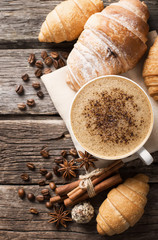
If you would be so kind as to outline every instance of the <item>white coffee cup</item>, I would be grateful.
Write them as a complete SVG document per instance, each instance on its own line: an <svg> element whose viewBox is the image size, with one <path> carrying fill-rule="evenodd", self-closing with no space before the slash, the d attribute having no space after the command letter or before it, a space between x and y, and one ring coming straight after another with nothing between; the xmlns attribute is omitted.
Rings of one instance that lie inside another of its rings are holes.
<svg viewBox="0 0 158 240"><path fill-rule="evenodd" d="M88 150L83 147L81 142L78 141L73 131L72 125L71 122L71 112L73 105L74 102L76 98L86 86L92 82L102 78L110 78L108 77L117 78L121 78L129 81L136 85L145 95L149 102L150 107L152 116L151 117L152 121L151 122L150 128L147 135L139 145L132 151L120 157L123 159L127 158L132 155L136 153L145 164L149 165L153 162L153 158L149 152L143 147L145 143L146 143L150 136L153 128L154 123L154 119L152 106L149 98L145 91L136 83L130 79L127 78L122 76L112 75L108 75L106 76L101 76L91 80L81 87L79 91L76 94L72 102L70 109L70 115L69 113L70 121L70 129L72 134L74 138L79 144L83 149L91 154L95 157L99 159L106 160L117 160L121 158L119 157L118 159L117 157L113 158L101 158L98 156L93 154Z"/></svg>

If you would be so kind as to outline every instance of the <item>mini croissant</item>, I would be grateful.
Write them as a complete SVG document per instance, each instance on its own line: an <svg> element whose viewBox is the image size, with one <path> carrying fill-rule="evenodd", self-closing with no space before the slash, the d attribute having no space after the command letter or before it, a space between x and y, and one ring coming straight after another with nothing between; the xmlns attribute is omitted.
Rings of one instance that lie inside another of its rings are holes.
<svg viewBox="0 0 158 240"><path fill-rule="evenodd" d="M102 204L99 209L99 213L97 217L97 230L99 234L103 235L107 235L111 236L115 234L119 234L123 232L130 227L134 226L139 219L140 219L144 212L144 208L146 204L147 200L146 196L149 190L149 186L147 183L149 179L146 175L142 174L138 174L133 178L128 178L124 183L119 185L118 187L111 190L108 194L107 198Z"/></svg>
<svg viewBox="0 0 158 240"><path fill-rule="evenodd" d="M145 83L148 88L149 93L154 99L154 100L158 101L158 37L157 37L152 47L150 48L148 56L146 60L145 61L143 71L143 75L145 82Z"/></svg>
<svg viewBox="0 0 158 240"><path fill-rule="evenodd" d="M71 41L77 38L83 30L84 26L84 25L89 17L93 14L102 10L103 8L103 4L102 0L67 0L69 1L64 1L57 5L54 10L49 13L46 18L46 19L42 25L41 30L39 36L39 41L42 42L54 42L58 43L64 41Z"/></svg>

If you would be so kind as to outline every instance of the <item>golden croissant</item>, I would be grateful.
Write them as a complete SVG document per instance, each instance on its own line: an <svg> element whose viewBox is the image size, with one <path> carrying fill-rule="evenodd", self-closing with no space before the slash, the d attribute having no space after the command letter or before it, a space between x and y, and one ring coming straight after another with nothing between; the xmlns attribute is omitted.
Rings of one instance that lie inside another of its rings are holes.
<svg viewBox="0 0 158 240"><path fill-rule="evenodd" d="M42 25L39 36L39 41L42 42L54 42L58 43L64 41L71 41L77 38L83 30L85 24L88 18L93 14L102 10L103 8L103 4L102 0L67 0L69 1L64 1L57 5L54 10L49 13L46 18L46 19Z"/></svg>
<svg viewBox="0 0 158 240"><path fill-rule="evenodd" d="M149 29L147 22L149 15L148 9L144 2L137 0L120 0L119 2L111 4L99 13L96 13L91 16L86 23L83 31L73 49L69 55L67 63L68 68L67 75L67 82L70 86L70 87L76 91L89 80L102 75L119 74L127 71L135 66L147 49L146 42Z"/></svg>
<svg viewBox="0 0 158 240"><path fill-rule="evenodd" d="M97 230L99 234L103 235L107 235L111 236L115 234L120 234L126 230L130 227L134 226L139 219L140 219L144 212L144 208L147 202L146 196L149 190L149 186L147 183L149 179L145 174L139 174L132 178L127 179L124 183L119 185L118 187L113 189L108 193L107 197L100 207L98 215L96 219L97 221Z"/></svg>
<svg viewBox="0 0 158 240"><path fill-rule="evenodd" d="M158 37L157 37L152 47L150 48L148 56L146 60L145 61L143 69L143 75L145 82L145 83L148 88L149 93L157 102L158 100Z"/></svg>

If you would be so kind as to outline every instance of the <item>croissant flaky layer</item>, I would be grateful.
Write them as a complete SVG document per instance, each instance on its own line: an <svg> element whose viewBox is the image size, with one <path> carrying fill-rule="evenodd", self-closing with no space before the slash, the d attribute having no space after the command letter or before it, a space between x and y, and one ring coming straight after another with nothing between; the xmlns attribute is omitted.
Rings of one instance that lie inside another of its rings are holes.
<svg viewBox="0 0 158 240"><path fill-rule="evenodd" d="M76 91L89 80L102 75L119 74L127 71L135 66L147 49L146 42L149 29L147 22L149 15L149 13L146 5L138 0L120 0L118 3L114 3L102 10L102 12L93 14L86 23L84 29L68 58L67 64L68 68L67 79L67 83Z"/></svg>
<svg viewBox="0 0 158 240"><path fill-rule="evenodd" d="M148 88L149 93L154 99L154 100L158 101L158 37L157 37L152 47L150 48L148 56L146 60L145 61L143 69L143 75L145 83Z"/></svg>
<svg viewBox="0 0 158 240"><path fill-rule="evenodd" d="M55 7L55 9L48 14L46 18L46 19L42 25L41 30L39 36L39 41L44 42L54 42L58 43L64 41L71 41L77 38L83 30L86 22L89 17L93 14L102 10L103 8L103 4L102 0L66 0L68 1L64 1Z"/></svg>
<svg viewBox="0 0 158 240"><path fill-rule="evenodd" d="M99 213L96 219L97 221L97 230L99 234L112 236L112 235L121 233L130 227L134 226L136 222L140 219L144 212L144 208L146 204L147 200L146 196L149 190L149 185L147 184L148 180L147 176L143 174L137 174L134 178L130 178L126 180L123 184L121 184L116 188L112 189L109 193L106 200L102 204L99 209Z"/></svg>

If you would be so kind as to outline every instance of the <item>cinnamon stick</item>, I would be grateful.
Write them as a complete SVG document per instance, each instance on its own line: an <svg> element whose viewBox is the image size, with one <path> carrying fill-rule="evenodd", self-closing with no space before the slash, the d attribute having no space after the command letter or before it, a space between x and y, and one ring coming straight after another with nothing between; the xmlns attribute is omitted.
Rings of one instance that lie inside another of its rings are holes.
<svg viewBox="0 0 158 240"><path fill-rule="evenodd" d="M98 177L93 180L92 181L93 186L97 185L100 182L104 179L108 177L115 172L120 168L123 166L123 162L121 161L119 161L119 163L118 161L116 165L116 163L111 166L114 166L110 169L108 169L104 172ZM83 195L86 191L86 189L82 189L78 187L76 187L76 188L67 194L69 198L73 201L77 199Z"/></svg>
<svg viewBox="0 0 158 240"><path fill-rule="evenodd" d="M122 182L122 178L121 178L120 174L117 174L105 180L94 187L94 189L96 193L97 194L113 186ZM85 193L79 198L74 201L73 201L69 198L65 199L64 202L64 203L66 207L71 206L87 199L88 198L89 198L87 191L86 193Z"/></svg>
<svg viewBox="0 0 158 240"><path fill-rule="evenodd" d="M50 201L52 204L57 203L64 201L67 197L66 195L61 197L62 196L56 195L58 196L55 196L51 198L50 197Z"/></svg>

